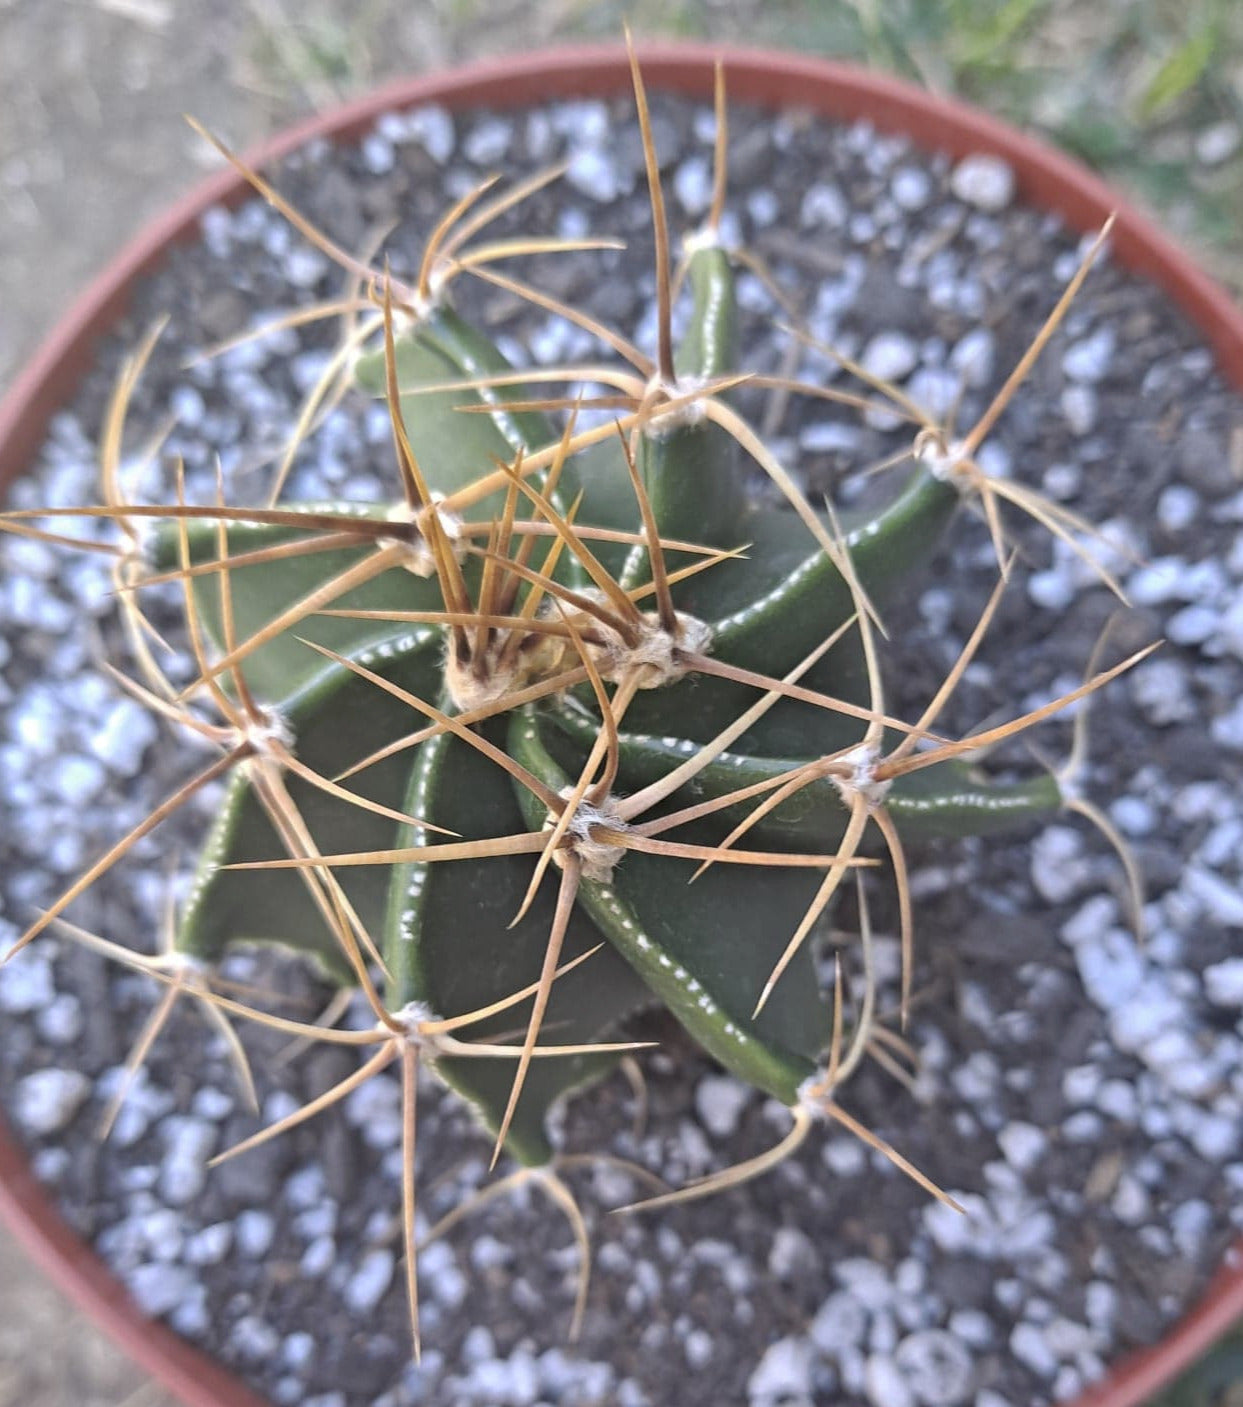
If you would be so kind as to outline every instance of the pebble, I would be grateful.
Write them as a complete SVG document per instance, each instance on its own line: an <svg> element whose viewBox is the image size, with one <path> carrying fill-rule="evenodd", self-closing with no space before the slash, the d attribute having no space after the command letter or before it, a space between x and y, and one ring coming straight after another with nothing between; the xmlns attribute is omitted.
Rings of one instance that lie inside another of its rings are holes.
<svg viewBox="0 0 1243 1407"><path fill-rule="evenodd" d="M799 446L810 453L850 453L858 447L861 433L856 426L840 421L824 421L808 424L799 432Z"/></svg>
<svg viewBox="0 0 1243 1407"><path fill-rule="evenodd" d="M312 1366L316 1352L316 1341L311 1333L303 1331L296 1331L286 1336L282 1346L281 1355L285 1364L295 1371L304 1371Z"/></svg>
<svg viewBox="0 0 1243 1407"><path fill-rule="evenodd" d="M1225 959L1204 969L1202 977L1206 994L1214 1005L1231 1009L1243 1009L1243 957Z"/></svg>
<svg viewBox="0 0 1243 1407"><path fill-rule="evenodd" d="M167 1315L192 1296L199 1288L191 1271L181 1266L158 1263L139 1265L126 1278L127 1286L133 1299L142 1313L153 1319Z"/></svg>
<svg viewBox="0 0 1243 1407"><path fill-rule="evenodd" d="M937 1201L925 1208L923 1214L923 1225L936 1245L945 1252L979 1254L984 1248L980 1235L981 1228L986 1228L993 1220L987 1204L978 1194L947 1189L964 1210L965 1215L949 1206Z"/></svg>
<svg viewBox="0 0 1243 1407"><path fill-rule="evenodd" d="M309 1278L317 1278L326 1274L332 1267L336 1259L337 1251L335 1239L330 1235L325 1235L310 1241L299 1262L300 1273Z"/></svg>
<svg viewBox="0 0 1243 1407"><path fill-rule="evenodd" d="M992 1321L985 1312L974 1309L960 1309L951 1314L948 1323L949 1330L970 1347L982 1349L989 1347L995 1339L995 1329Z"/></svg>
<svg viewBox="0 0 1243 1407"><path fill-rule="evenodd" d="M1222 1163L1234 1154L1239 1145L1240 1131L1238 1121L1221 1115L1195 1112L1187 1138L1195 1150L1202 1157L1214 1163Z"/></svg>
<svg viewBox="0 0 1243 1407"><path fill-rule="evenodd" d="M683 1340L683 1351L689 1367L695 1371L701 1371L706 1368L714 1356L715 1346L711 1335L702 1329L697 1328L690 1331Z"/></svg>
<svg viewBox="0 0 1243 1407"><path fill-rule="evenodd" d="M294 286L306 289L315 289L329 273L332 267L326 257L320 251L305 245L299 245L292 249L284 260L284 271L287 278ZM391 148L386 145L385 149L389 154L390 166L392 158ZM269 339L268 346L273 346Z"/></svg>
<svg viewBox="0 0 1243 1407"><path fill-rule="evenodd" d="M512 129L509 122L500 118L489 118L477 123L463 141L462 148L467 159L478 166L493 167L502 160L509 147L512 137Z"/></svg>
<svg viewBox="0 0 1243 1407"><path fill-rule="evenodd" d="M235 1233L233 1225L227 1222L220 1222L204 1228L190 1237L186 1242L183 1254L189 1264L203 1266L219 1264L232 1248Z"/></svg>
<svg viewBox="0 0 1243 1407"><path fill-rule="evenodd" d="M1235 885L1228 882L1212 871L1195 864L1187 866L1181 886L1197 899L1210 919L1224 927L1235 928L1243 927L1243 895Z"/></svg>
<svg viewBox="0 0 1243 1407"><path fill-rule="evenodd" d="M873 1312L889 1307L894 1297L894 1287L885 1268L873 1261L860 1257L851 1257L837 1262L833 1268L835 1276L848 1292L866 1309Z"/></svg>
<svg viewBox="0 0 1243 1407"><path fill-rule="evenodd" d="M254 1315L246 1315L236 1321L228 1331L228 1345L242 1359L253 1362L265 1361L274 1357L281 1344L281 1337L277 1330L266 1321Z"/></svg>
<svg viewBox="0 0 1243 1407"><path fill-rule="evenodd" d="M1081 383L1095 384L1103 380L1108 374L1116 344L1116 335L1111 327L1107 326L1096 331L1088 337L1074 343L1067 349L1062 358L1062 368L1065 375L1073 381Z"/></svg>
<svg viewBox="0 0 1243 1407"><path fill-rule="evenodd" d="M1229 711L1214 718L1210 726L1211 737L1218 744L1231 750L1243 752L1243 699L1240 699Z"/></svg>
<svg viewBox="0 0 1243 1407"><path fill-rule="evenodd" d="M31 1156L30 1165L35 1177L42 1183L54 1186L62 1179L72 1163L72 1158L66 1149L55 1147L46 1147L37 1151Z"/></svg>
<svg viewBox="0 0 1243 1407"><path fill-rule="evenodd" d="M1125 1225L1138 1226L1148 1217L1151 1211L1151 1203L1148 1193L1141 1183L1130 1172L1122 1172L1110 1205L1115 1215Z"/></svg>
<svg viewBox="0 0 1243 1407"><path fill-rule="evenodd" d="M1061 394L1060 403L1067 425L1073 434L1081 438L1091 433L1096 426L1098 414L1098 399L1094 390L1088 386L1075 384L1066 387Z"/></svg>
<svg viewBox="0 0 1243 1407"><path fill-rule="evenodd" d="M750 1098L750 1090L735 1077L723 1075L710 1075L701 1080L695 1091L695 1104L700 1121L710 1134L719 1139L729 1138L736 1132L742 1112Z"/></svg>
<svg viewBox="0 0 1243 1407"><path fill-rule="evenodd" d="M1103 1011L1112 1012L1124 1007L1138 993L1146 971L1145 961L1131 934L1119 928L1109 928L1099 935L1083 939L1076 945L1074 956L1084 988L1092 1002Z"/></svg>
<svg viewBox="0 0 1243 1407"><path fill-rule="evenodd" d="M1032 844L1030 868L1033 883L1043 899L1052 904L1063 904L1081 893L1092 883L1093 867L1085 855L1082 835L1079 830L1067 826L1053 825L1042 830Z"/></svg>
<svg viewBox="0 0 1243 1407"><path fill-rule="evenodd" d="M864 1340L867 1324L867 1313L862 1304L848 1291L839 1291L830 1295L822 1304L809 1325L809 1335L822 1352L831 1357L860 1344Z"/></svg>
<svg viewBox="0 0 1243 1407"><path fill-rule="evenodd" d="M1141 664L1130 674L1130 690L1137 705L1147 721L1160 727L1187 720L1195 715L1195 705L1189 693L1186 672L1173 659L1156 657Z"/></svg>
<svg viewBox="0 0 1243 1407"><path fill-rule="evenodd" d="M863 351L860 361L865 370L880 380L895 382L905 379L918 363L918 347L912 339L904 334L895 332L882 332L872 338Z"/></svg>
<svg viewBox="0 0 1243 1407"><path fill-rule="evenodd" d="M1171 533L1179 532L1191 527L1201 514L1201 500L1199 494L1190 486L1172 483L1162 490L1157 502L1157 518L1162 528Z"/></svg>
<svg viewBox="0 0 1243 1407"><path fill-rule="evenodd" d="M1014 1121L1004 1127L997 1135L998 1143L1007 1162L1020 1173L1030 1172L1043 1156L1047 1148L1047 1138L1040 1129L1029 1123Z"/></svg>
<svg viewBox="0 0 1243 1407"><path fill-rule="evenodd" d="M46 954L40 950L37 944L32 944L0 966L0 1009L11 1016L45 1011L55 996L52 966Z"/></svg>
<svg viewBox="0 0 1243 1407"><path fill-rule="evenodd" d="M34 1072L22 1078L15 1088L13 1110L16 1119L29 1134L43 1136L58 1132L68 1125L91 1093L91 1081L79 1071L49 1068Z"/></svg>
<svg viewBox="0 0 1243 1407"><path fill-rule="evenodd" d="M932 195L932 179L925 170L919 167L902 167L895 172L890 183L890 190L894 200L904 211L913 212L924 209Z"/></svg>
<svg viewBox="0 0 1243 1407"><path fill-rule="evenodd" d="M705 213L711 202L713 186L711 167L707 159L695 156L681 163L674 174L673 188L676 199L687 215L696 217Z"/></svg>
<svg viewBox="0 0 1243 1407"><path fill-rule="evenodd" d="M748 1380L747 1389L749 1401L757 1406L780 1403L785 1399L806 1396L812 1390L812 1357L810 1345L803 1338L787 1337L778 1340L768 1347Z"/></svg>
<svg viewBox="0 0 1243 1407"><path fill-rule="evenodd" d="M895 1354L896 1363L918 1402L925 1407L960 1407L969 1397L974 1377L973 1363L970 1355L959 1338L943 1330L931 1329L909 1335L898 1344Z"/></svg>
<svg viewBox="0 0 1243 1407"><path fill-rule="evenodd" d="M957 342L949 354L949 365L964 377L969 387L980 388L988 385L992 377L996 358L996 339L991 329L982 327L972 329Z"/></svg>
<svg viewBox="0 0 1243 1407"><path fill-rule="evenodd" d="M1213 1211L1207 1202L1201 1199L1193 1199L1176 1207L1170 1215L1169 1224L1176 1246L1189 1261L1195 1258L1211 1229L1213 1220Z"/></svg>
<svg viewBox="0 0 1243 1407"><path fill-rule="evenodd" d="M816 225L838 230L846 224L850 214L850 207L838 187L824 183L817 183L807 188L801 203L799 222L804 227Z"/></svg>
<svg viewBox="0 0 1243 1407"><path fill-rule="evenodd" d="M995 214L1005 209L1012 201L1015 190L1015 176L1012 168L1001 158L987 153L975 153L963 158L955 167L950 178L951 190L956 197L965 203L985 212Z"/></svg>
<svg viewBox="0 0 1243 1407"><path fill-rule="evenodd" d="M1040 1378L1051 1380L1058 1368L1058 1361L1040 1328L1028 1321L1021 1321L1014 1326L1010 1336L1010 1347L1015 1357Z"/></svg>
<svg viewBox="0 0 1243 1407"><path fill-rule="evenodd" d="M865 1372L866 1391L872 1407L917 1407L917 1400L894 1359L888 1355L874 1353L868 1357Z"/></svg>
<svg viewBox="0 0 1243 1407"><path fill-rule="evenodd" d="M594 100L562 102L555 106L551 115L552 125L557 132L570 139L591 145L599 145L607 139L610 129L610 116L605 103Z"/></svg>
<svg viewBox="0 0 1243 1407"><path fill-rule="evenodd" d="M411 137L419 142L437 164L444 165L452 156L456 139L453 119L447 110L437 105L426 105L407 114L407 129Z"/></svg>
<svg viewBox="0 0 1243 1407"><path fill-rule="evenodd" d="M1103 1083L1097 1095L1096 1103L1099 1110L1105 1115L1122 1123L1132 1124L1136 1121L1139 1111L1138 1097L1134 1085L1118 1078Z"/></svg>
<svg viewBox="0 0 1243 1407"><path fill-rule="evenodd" d="M106 774L100 763L91 757L66 756L57 759L51 764L49 780L51 787L59 798L68 805L76 809L84 808L99 795L106 782Z"/></svg>
<svg viewBox="0 0 1243 1407"><path fill-rule="evenodd" d="M377 1307L391 1284L395 1267L394 1253L386 1248L374 1248L366 1253L345 1287L343 1298L348 1309L359 1317L366 1316Z"/></svg>
<svg viewBox="0 0 1243 1407"><path fill-rule="evenodd" d="M271 1247L275 1234L276 1227L274 1218L267 1212L253 1207L240 1212L235 1221L237 1246L241 1254L252 1259L258 1259L264 1256Z"/></svg>
<svg viewBox="0 0 1243 1407"><path fill-rule="evenodd" d="M210 1122L190 1116L170 1116L162 1121L161 1130L166 1149L160 1172L160 1192L165 1201L176 1206L185 1205L199 1196L205 1186L207 1174L207 1160L216 1144L217 1130Z"/></svg>
<svg viewBox="0 0 1243 1407"><path fill-rule="evenodd" d="M780 212L780 202L775 194L770 190L762 188L750 193L746 200L747 210L753 224L759 228L768 228L778 219Z"/></svg>
<svg viewBox="0 0 1243 1407"><path fill-rule="evenodd" d="M1196 604L1187 607L1169 618L1166 627L1166 632L1170 640L1179 645L1188 646L1200 646L1211 640L1219 630L1220 618L1216 609L1206 605Z"/></svg>
<svg viewBox="0 0 1243 1407"><path fill-rule="evenodd" d="M600 203L607 203L617 198L621 191L620 175L613 159L610 155L593 147L580 147L572 154L566 172L566 180L579 192Z"/></svg>
<svg viewBox="0 0 1243 1407"><path fill-rule="evenodd" d="M813 1243L806 1234L794 1227L781 1227L775 1233L768 1257L768 1269L777 1280L791 1282L803 1277L815 1279L819 1265L819 1258Z"/></svg>

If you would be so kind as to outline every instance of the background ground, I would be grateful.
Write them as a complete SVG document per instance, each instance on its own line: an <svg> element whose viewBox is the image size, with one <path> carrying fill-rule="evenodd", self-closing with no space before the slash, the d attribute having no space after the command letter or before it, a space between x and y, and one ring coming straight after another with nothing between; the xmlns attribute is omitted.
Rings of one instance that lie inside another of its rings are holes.
<svg viewBox="0 0 1243 1407"><path fill-rule="evenodd" d="M965 97L1047 135L1094 164L1186 243L1237 293L1243 290L1243 7L1234 0L1128 0L1090 6L1079 0L527 0L202 0L0 0L0 393L74 294L145 220L195 183L212 162L179 115L188 110L235 145L247 146L289 121L388 77L556 40L618 37L625 18L640 36L668 35L773 44L853 58ZM169 1407L170 1402L79 1321L0 1233L0 1407ZM1168 1407L1243 1407L1243 1349L1237 1361L1221 1354L1168 1401Z"/></svg>

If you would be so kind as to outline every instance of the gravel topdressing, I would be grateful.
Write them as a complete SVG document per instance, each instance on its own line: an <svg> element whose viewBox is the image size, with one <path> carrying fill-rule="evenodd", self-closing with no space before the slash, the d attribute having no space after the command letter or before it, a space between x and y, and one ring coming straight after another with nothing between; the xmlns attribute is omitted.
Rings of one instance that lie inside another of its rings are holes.
<svg viewBox="0 0 1243 1407"><path fill-rule="evenodd" d="M350 1073L355 1056L327 1047L281 1062L282 1040L245 1030L264 1103L260 1122L244 1112L220 1040L187 1008L159 1040L106 1145L94 1133L133 1037L157 996L151 983L48 935L0 972L0 1094L40 1176L145 1310L205 1346L276 1404L681 1407L733 1402L888 1407L1016 1407L1073 1397L1130 1347L1155 1340L1198 1295L1243 1221L1243 897L1243 410L1191 330L1154 290L1106 263L1097 269L981 458L989 474L1014 476L1103 526L1134 605L1114 633L1118 657L1160 635L1170 642L1094 709L1089 791L1136 850L1147 879L1146 945L1125 925L1118 865L1099 836L1070 816L1018 841L927 845L912 855L918 926L915 1006L908 1034L922 1065L912 1091L869 1062L848 1088L845 1105L967 1207L960 1218L842 1131L817 1131L796 1157L740 1191L651 1216L606 1216L641 1190L605 1162L569 1171L599 1248L582 1340L565 1343L579 1262L568 1231L534 1181L490 1204L421 1255L425 1359L411 1366L399 1251L400 1114L396 1081L381 1075L311 1125L208 1173L205 1160ZM811 326L936 413L948 410L965 381L961 424L980 413L1077 265L1077 243L1053 220L1015 204L1012 173L995 159L931 160L872 130L738 110L732 123L730 236L760 252ZM35 475L14 487L14 506L95 502L93 438L121 358L159 311L172 317L133 406L134 450L170 410L178 420L143 491L167 495L175 456L185 459L192 497L209 497L219 454L233 501L257 501L299 403L332 352L331 328L287 330L182 370L187 353L338 289L340 277L260 202L205 216L202 239L149 282L76 403L56 418ZM103 560L0 538L0 942L188 773L197 759L95 668L100 643L121 644ZM509 229L621 235L627 251L537 261L530 279L651 345L655 326L641 154L629 104L578 103L464 120L434 108L384 118L355 150L312 146L285 170L282 187L342 245L362 247L370 230L401 219L386 248L402 275L443 206L498 166L520 174L567 155L567 177L506 223ZM619 1076L561 1113L563 1147L632 1157L675 1185L768 1148L789 1126L786 1112L721 1073L653 1016L646 1126L633 1131L634 1094ZM1022 555L987 644L940 724L951 734L1075 687L1114 599L1073 551L1015 519ZM913 715L934 690L974 625L997 572L986 530L966 516L887 620L893 710ZM889 418L744 392L740 402L810 489L850 501L886 488L847 476L904 442ZM205 794L80 901L78 922L136 947L154 945L169 873L184 876L216 798ZM392 490L384 409L350 397L299 455L291 497L373 498ZM486 1182L487 1142L429 1081L420 1102L420 1199L426 1227ZM520 362L601 356L591 338L493 289L461 285L460 306ZM712 114L661 100L655 127L676 226L694 225L710 201ZM815 354L791 353L765 285L741 274L746 365L849 383ZM283 984L292 1014L310 1018L329 997L310 974L271 955L238 954L225 975ZM870 886L886 1003L897 1002L896 913L887 883ZM1059 722L1039 738L1049 755L1064 754L1070 728Z"/></svg>

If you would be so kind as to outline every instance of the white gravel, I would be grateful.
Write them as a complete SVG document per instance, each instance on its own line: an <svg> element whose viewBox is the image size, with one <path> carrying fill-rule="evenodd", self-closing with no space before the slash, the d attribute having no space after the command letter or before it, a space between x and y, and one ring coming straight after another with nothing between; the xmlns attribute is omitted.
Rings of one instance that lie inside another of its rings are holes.
<svg viewBox="0 0 1243 1407"><path fill-rule="evenodd" d="M976 153L963 158L953 170L950 184L954 195L967 204L990 214L995 214L1005 209L1012 201L1015 189L1015 178L1013 170L1002 158L983 153Z"/></svg>
<svg viewBox="0 0 1243 1407"><path fill-rule="evenodd" d="M977 1366L996 1354L1025 1365L1048 1393L1088 1380L1113 1347L1120 1300L1106 1267L1094 1268L1081 1325L1051 1306L1068 1273L1059 1216L1076 1226L1081 1187L1055 1187L1048 1206L1031 1190L1062 1145L1093 1154L1125 1127L1218 1165L1239 1155L1238 1046L1210 1040L1243 1004L1243 959L1226 959L1197 974L1182 964L1181 936L1197 924L1241 927L1238 798L1228 787L1168 777L1161 770L1118 802L1114 815L1132 835L1163 831L1170 815L1204 831L1195 855L1154 902L1151 945L1141 950L1122 925L1109 861L1091 833L1063 823L1045 828L1033 845L1030 879L1047 904L1079 903L1059 931L1068 948L1056 973L1031 971L1024 978L1032 1003L1049 979L1078 982L1101 1014L1101 1033L1086 1060L1063 1075L1062 1094L1079 1111L1054 1123L1010 1116L1030 1074L1021 1047L1025 1013L993 1006L983 974L964 982L964 1015L980 1025L992 1047L960 1063L938 1056L936 1031L913 1032L944 1095L966 1101L967 1136L986 1136L1001 1151L958 1196L968 1216L929 1203L897 1269L861 1253L832 1265L838 1286L803 1324L769 1345L746 1380L749 1401L771 1407L811 1401L831 1371L843 1392L881 1407L1007 1407L1007 1397L977 1383ZM304 1276L317 1279L338 1310L368 1320L401 1288L391 1248L349 1240L318 1163L286 1177L272 1200L204 1226L193 1221L205 1167L237 1102L221 1090L174 1114L171 1092L138 1080L117 1124L116 1143L136 1149L125 1186L126 1211L107 1236L108 1251L145 1311L199 1334L212 1325L203 1272L230 1257L254 1267L291 1233ZM85 679L86 650L61 640L44 683L6 698L0 781L14 800L41 799L28 842L40 859L69 872L82 862L77 812L101 835L120 784L136 786L162 745L161 730L129 699ZM1163 489L1155 521L1175 542L1145 568L1117 559L1130 591L1186 649L1162 652L1115 693L1161 730L1199 719L1243 653L1243 562L1197 562L1189 533L1221 507L1188 483ZM715 1307L745 1305L774 1280L796 1281L823 1251L794 1224L778 1227L756 1262L729 1244L619 1231L600 1256L601 1273L623 1275L649 1318L672 1296L687 1310L665 1342L691 1372L709 1367L728 1345L694 1319L693 1272L709 1276ZM409 1401L451 1399L473 1407L561 1400L650 1407L641 1387L559 1351L503 1350L482 1334L451 1370L433 1350L407 1384ZM858 136L887 193L878 210L855 213L834 181L818 181L803 197L800 223L846 247L813 303L821 334L835 336L861 289L867 260L848 241L870 241L937 202L942 180L867 133ZM1045 489L1070 505L1099 471L1091 441L1124 350L1113 327L1073 321L1049 357L1073 443L1044 474ZM854 350L875 373L905 381L932 406L949 404L961 379L982 392L1001 368L996 335L984 328L940 341L913 336L898 321ZM324 355L294 340L242 349L176 395L185 436L207 442L219 429L219 394L232 394L279 430L282 411L261 379L280 361L303 384L323 369ZM635 186L635 172L611 151L606 108L586 102L527 117L522 131L535 146L569 134L573 229L587 229L589 208ZM107 609L101 574L88 566L57 586L46 553L7 545L0 622L62 636L89 609ZM416 142L438 163L498 161L516 136L510 120L461 124L437 107L385 119L363 149L364 164L380 173ZM694 1111L663 1144L618 1145L657 1166L715 1166L744 1125L750 1093L733 1078L711 1075L698 1082ZM1105 1196L1117 1224L1134 1227L1142 1255L1188 1256L1206 1234L1205 1202L1196 1195L1166 1206L1158 1178L1125 1168ZM0 969L0 1010L27 1023L62 1062L81 1029L82 1003L58 989L51 946ZM510 1245L485 1235L461 1255L442 1242L423 1252L429 1326L468 1302L479 1278L512 1276L526 1296ZM32 1138L52 1138L116 1086L116 1070L94 1082L70 1069L46 1068L24 1076L15 1089L13 1112ZM239 1357L283 1363L279 1400L311 1406L304 1379L317 1347L311 1334L282 1335L255 1304L229 1308L225 1332ZM792 1198L813 1175L816 1195L864 1199L892 1170L839 1132L824 1139L816 1163L786 1165ZM236 216L214 211L205 222L207 243L226 251L254 242L279 253L289 285L311 291L324 274L322 259L279 234L269 214L249 206ZM397 1085L385 1077L351 1098L345 1116L390 1172L401 1129ZM948 183L979 222L1014 200L1014 175L1004 162L977 154L953 167ZM1047 611L1068 607L1097 584L1071 552L1059 546L1026 589ZM69 502L89 491L91 449L68 421L49 460L48 498ZM917 275L933 304L967 317L984 292L972 271L938 255ZM830 417L802 429L801 448L852 462L866 431ZM689 151L671 167L677 212L701 214L709 190L703 153ZM988 1289L976 1302L952 1303L938 1288L944 1261L986 1266ZM1243 751L1243 703L1217 702L1210 735L1221 748ZM356 470L329 450L306 473L347 486ZM583 354L577 336L549 327L538 348L550 358ZM753 228L776 219L776 197L761 188L746 200ZM989 446L989 472L1033 472L1001 446ZM48 1145L35 1158L49 1178L64 1176L67 1161ZM569 1276L574 1253L560 1244L538 1250ZM151 895L158 889L158 861L142 856ZM268 1100L265 1118L289 1111L289 1096ZM938 634L952 629L953 598L943 603Z"/></svg>

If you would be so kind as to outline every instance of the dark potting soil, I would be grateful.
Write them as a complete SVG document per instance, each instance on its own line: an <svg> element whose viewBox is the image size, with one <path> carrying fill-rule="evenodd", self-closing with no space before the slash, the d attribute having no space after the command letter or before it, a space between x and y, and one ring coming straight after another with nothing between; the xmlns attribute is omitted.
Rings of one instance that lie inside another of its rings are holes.
<svg viewBox="0 0 1243 1407"><path fill-rule="evenodd" d="M158 997L151 983L52 936L0 971L0 1093L42 1179L139 1300L279 1404L601 1404L694 1407L728 1402L1013 1407L1072 1396L1130 1348L1156 1339L1200 1293L1243 1220L1240 858L1243 854L1243 411L1192 330L1152 287L1102 262L981 455L985 470L1036 487L1107 531L1105 558L1132 595L1110 645L1116 658L1161 635L1170 642L1095 706L1086 790L1127 838L1147 877L1146 946L1127 930L1119 866L1101 837L1072 816L1016 840L930 844L913 853L919 993L908 1036L922 1067L912 1090L869 1061L850 1084L845 1106L968 1208L960 1218L840 1128L817 1129L797 1156L736 1192L644 1217L608 1214L643 1190L605 1162L567 1168L598 1248L582 1339L565 1341L580 1264L568 1229L534 1180L481 1208L421 1256L425 1358L411 1366L399 1251L400 1120L396 1083L382 1075L312 1124L208 1173L205 1160L349 1074L356 1057L327 1046L288 1059L269 1031L242 1030L261 1088L263 1119L245 1114L219 1039L184 1009L159 1039L108 1143L94 1133L132 1039ZM962 394L958 424L970 426L1025 347L1077 263L1077 243L1054 220L1015 203L1003 165L926 158L870 129L739 110L731 114L731 234L761 256L808 325L939 416ZM256 501L301 400L334 347L335 327L309 325L184 368L188 354L338 289L341 277L258 201L204 219L203 238L145 284L74 405L55 422L36 477L15 488L16 504L93 502L93 442L121 360L156 315L170 319L133 403L133 448L171 411L179 418L143 488L166 496L177 456L205 498L220 454L234 501ZM101 558L66 562L34 544L0 541L0 796L4 942L195 764L96 670L97 643L122 651ZM281 172L280 188L346 248L399 221L384 247L400 276L446 205L493 168L520 175L568 155L568 176L502 221L498 231L620 235L627 250L534 260L525 276L651 346L655 300L640 147L629 103L585 103L457 119L432 108L388 118L357 149L310 148ZM646 1121L635 1131L636 1095L619 1075L560 1113L562 1147L633 1158L675 1185L769 1148L788 1128L788 1114L719 1072L664 1019L650 1016ZM1021 555L991 633L939 725L950 734L1036 706L1077 683L1115 599L1077 555L1021 515L1006 515ZM997 577L986 529L964 512L935 560L887 614L890 707L914 717L952 664ZM742 388L738 402L812 491L850 502L892 491L892 479L849 477L910 440L892 418ZM215 798L204 796L85 895L73 912L81 925L140 948L154 945L169 870L184 878ZM292 497L375 497L394 481L383 409L349 397L300 452ZM421 1100L419 1186L426 1226L487 1184L488 1142L430 1081ZM457 303L521 362L599 358L593 339L491 287L460 281ZM655 124L676 227L702 219L710 192L711 114L660 99ZM740 273L745 365L854 387L828 359L793 347L764 283ZM311 1016L330 995L292 961L244 953L225 975L280 988L293 1015ZM870 882L886 998L896 999L896 911L888 884ZM1039 735L1049 756L1064 755L1070 727L1060 720ZM988 765L1036 767L1019 747ZM833 921L854 932L849 901Z"/></svg>

